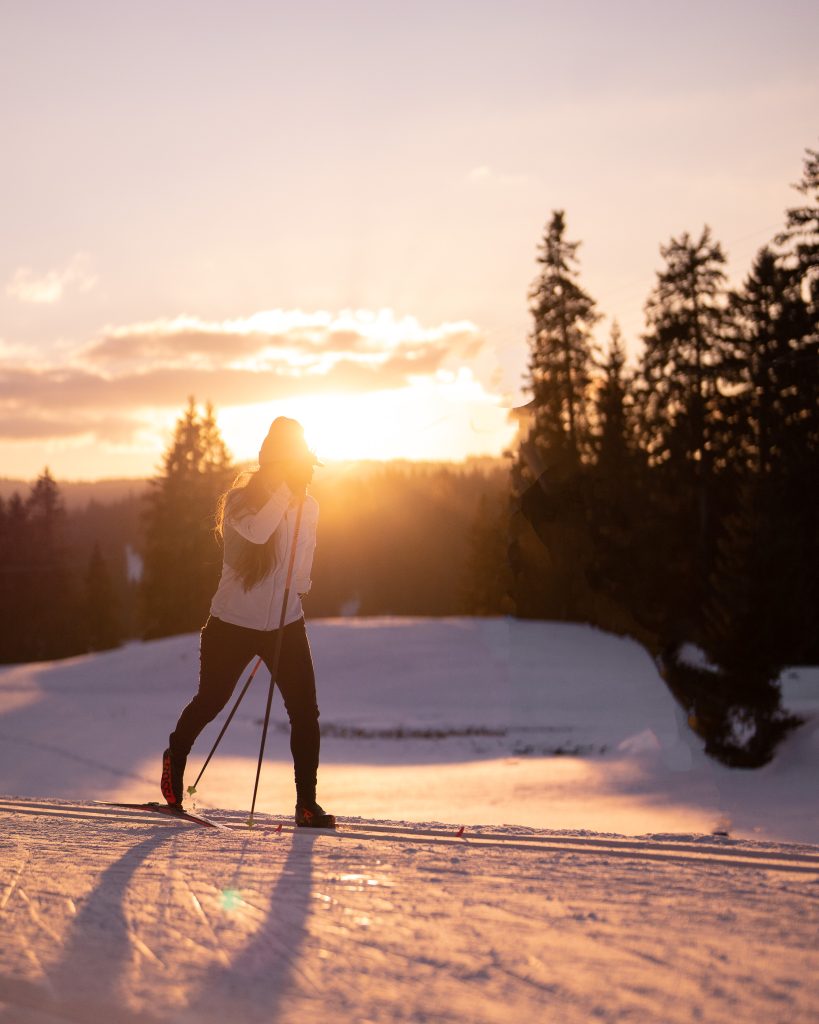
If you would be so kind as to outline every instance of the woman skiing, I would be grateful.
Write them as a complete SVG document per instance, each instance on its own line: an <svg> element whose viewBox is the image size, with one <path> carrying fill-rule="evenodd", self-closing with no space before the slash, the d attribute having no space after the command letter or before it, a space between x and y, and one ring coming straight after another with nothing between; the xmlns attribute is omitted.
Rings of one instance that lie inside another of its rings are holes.
<svg viewBox="0 0 819 1024"><path fill-rule="evenodd" d="M272 424L259 452L259 470L241 475L217 504L216 529L224 542L223 571L200 640L199 690L182 712L163 755L161 790L168 804L181 808L183 801L183 779L187 757L198 735L227 703L245 666L257 655L263 659L281 691L290 722L296 790L295 822L298 826L333 827L336 820L315 801L320 740L313 664L305 628L301 599L309 590L318 516L318 501L305 493L318 461L307 446L302 426L292 418L278 417ZM283 625L278 666L273 662L281 621ZM286 608L284 604L291 560L292 570Z"/></svg>

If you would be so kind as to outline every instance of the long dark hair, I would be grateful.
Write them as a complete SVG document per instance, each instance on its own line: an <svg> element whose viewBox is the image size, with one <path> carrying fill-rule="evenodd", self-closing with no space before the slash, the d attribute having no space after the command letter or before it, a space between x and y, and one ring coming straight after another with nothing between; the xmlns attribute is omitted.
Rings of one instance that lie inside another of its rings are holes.
<svg viewBox="0 0 819 1024"><path fill-rule="evenodd" d="M224 543L224 524L229 505L231 515L239 517L244 513L256 512L266 503L271 494L263 479L262 470L241 472L234 481L230 489L221 495L217 503L215 519L215 534ZM235 534L231 544L231 565L239 574L245 591L249 590L269 575L276 568L275 531L264 544L254 544Z"/></svg>

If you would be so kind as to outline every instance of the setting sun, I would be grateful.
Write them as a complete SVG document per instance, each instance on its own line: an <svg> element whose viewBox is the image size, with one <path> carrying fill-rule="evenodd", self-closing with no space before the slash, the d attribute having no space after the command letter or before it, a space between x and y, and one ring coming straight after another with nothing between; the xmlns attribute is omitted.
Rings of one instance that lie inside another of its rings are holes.
<svg viewBox="0 0 819 1024"><path fill-rule="evenodd" d="M401 389L350 394L307 395L299 398L217 410L219 423L227 444L239 461L254 459L271 420L280 415L292 416L304 425L308 442L323 461L366 459L457 460L473 455L499 455L511 437L513 429L508 421L508 411L495 396L487 394L468 369L457 372L440 371L433 379L421 380Z"/></svg>

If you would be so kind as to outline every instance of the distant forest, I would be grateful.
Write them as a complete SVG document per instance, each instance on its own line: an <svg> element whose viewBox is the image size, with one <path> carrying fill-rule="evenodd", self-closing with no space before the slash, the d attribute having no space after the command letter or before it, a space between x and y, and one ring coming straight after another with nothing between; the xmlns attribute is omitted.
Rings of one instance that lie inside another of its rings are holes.
<svg viewBox="0 0 819 1024"><path fill-rule="evenodd" d="M80 484L57 484L46 470L33 486L14 481L0 481L0 661L6 663L58 657L116 646L124 640L194 630L202 626L221 565L221 550L212 532L215 497L239 470L231 465L204 495L179 489L179 507L164 509L173 502L158 482L133 480ZM410 463L338 463L318 470L311 491L320 503L320 525L311 592L304 605L309 618L349 615L449 615L469 613L471 523L482 506L501 507L506 495L509 468L500 460L479 459L460 464ZM196 426L203 419L193 407L182 418Z"/></svg>

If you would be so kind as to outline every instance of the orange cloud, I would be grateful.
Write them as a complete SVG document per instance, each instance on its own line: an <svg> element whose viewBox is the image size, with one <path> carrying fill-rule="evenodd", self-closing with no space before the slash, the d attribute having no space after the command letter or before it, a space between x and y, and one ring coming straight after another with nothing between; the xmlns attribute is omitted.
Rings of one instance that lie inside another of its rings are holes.
<svg viewBox="0 0 819 1024"><path fill-rule="evenodd" d="M427 363L437 353L438 366L448 357L472 358L484 343L475 326L465 321L426 329L413 318L396 319L391 312L352 311L334 315L324 312L309 314L298 311L270 310L247 318L213 323L189 316L104 329L102 338L84 349L81 357L87 365L115 373L139 362L151 361L155 365L219 369L247 367L250 359L254 369L275 369L282 366L306 372L320 371L341 360L387 365L396 353Z"/></svg>
<svg viewBox="0 0 819 1024"><path fill-rule="evenodd" d="M274 310L243 319L216 323L188 317L107 328L99 339L79 350L68 364L41 369L24 364L0 369L0 436L11 439L80 436L92 432L100 439L123 440L145 426L152 410L178 410L191 393L222 408L322 394L397 390L445 370L456 371L478 354L484 342L474 325L464 322L426 328L410 317L398 319L389 311L332 314Z"/></svg>

